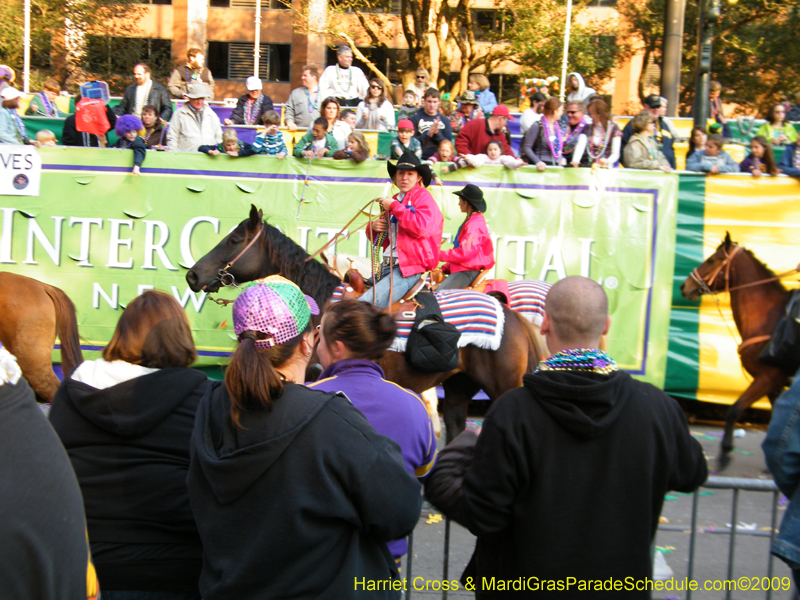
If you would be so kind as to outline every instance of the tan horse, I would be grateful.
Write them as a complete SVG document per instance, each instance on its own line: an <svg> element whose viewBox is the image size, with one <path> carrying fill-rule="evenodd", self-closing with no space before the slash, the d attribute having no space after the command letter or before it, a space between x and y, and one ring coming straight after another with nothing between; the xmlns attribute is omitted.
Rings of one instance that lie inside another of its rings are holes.
<svg viewBox="0 0 800 600"><path fill-rule="evenodd" d="M61 341L62 368L66 378L83 360L80 344L74 304L62 290L27 277L7 272L0 272L0 343L16 357L23 374L41 401L50 401L58 388L59 381L52 368L52 352L57 334Z"/></svg>

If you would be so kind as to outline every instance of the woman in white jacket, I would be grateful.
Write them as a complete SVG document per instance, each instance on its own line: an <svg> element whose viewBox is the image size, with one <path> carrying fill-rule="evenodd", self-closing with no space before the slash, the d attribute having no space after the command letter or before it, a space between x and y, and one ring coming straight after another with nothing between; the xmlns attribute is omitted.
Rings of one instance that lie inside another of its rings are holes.
<svg viewBox="0 0 800 600"><path fill-rule="evenodd" d="M385 88L383 82L377 78L372 78L369 82L369 88L367 98L358 105L356 113L357 122L355 127L358 129L375 130L383 132L387 132L394 128L395 124L395 116L394 107L390 100L386 98Z"/></svg>
<svg viewBox="0 0 800 600"><path fill-rule="evenodd" d="M222 143L222 132L221 123L218 117L204 101L210 97L205 84L191 84L187 92L188 101L173 114L167 135L167 145L170 150L182 152L197 152L199 147L203 145L214 145Z"/></svg>

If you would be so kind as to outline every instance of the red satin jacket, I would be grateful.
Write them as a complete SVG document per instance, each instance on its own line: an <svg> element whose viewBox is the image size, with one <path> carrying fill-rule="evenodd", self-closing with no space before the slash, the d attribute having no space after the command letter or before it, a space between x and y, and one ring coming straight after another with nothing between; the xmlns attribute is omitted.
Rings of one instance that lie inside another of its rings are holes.
<svg viewBox="0 0 800 600"><path fill-rule="evenodd" d="M445 262L441 270L446 273L454 273L462 271L478 271L492 268L495 263L493 245L483 213L474 212L459 229L457 233L457 239L459 246L447 251L439 250L439 260Z"/></svg>

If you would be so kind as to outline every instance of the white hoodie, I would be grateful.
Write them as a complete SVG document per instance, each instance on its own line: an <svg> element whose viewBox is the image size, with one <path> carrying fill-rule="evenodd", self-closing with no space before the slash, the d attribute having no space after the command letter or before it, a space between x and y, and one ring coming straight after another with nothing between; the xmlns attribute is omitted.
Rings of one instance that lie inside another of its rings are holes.
<svg viewBox="0 0 800 600"><path fill-rule="evenodd" d="M575 75L579 83L578 90L567 95L567 103L574 102L585 102L587 98L597 94L596 93L595 89L586 86L584 80L580 74L576 72L573 72L568 74L566 82L567 89L569 89L569 80L571 76Z"/></svg>

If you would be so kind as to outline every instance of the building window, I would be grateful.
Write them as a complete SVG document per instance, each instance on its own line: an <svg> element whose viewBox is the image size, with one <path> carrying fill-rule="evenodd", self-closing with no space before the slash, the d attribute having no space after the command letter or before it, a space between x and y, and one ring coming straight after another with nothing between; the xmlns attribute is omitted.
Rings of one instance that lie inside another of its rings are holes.
<svg viewBox="0 0 800 600"><path fill-rule="evenodd" d="M137 0L138 3L142 4L165 5L170 5L172 4L172 0Z"/></svg>
<svg viewBox="0 0 800 600"><path fill-rule="evenodd" d="M218 8L233 8L256 9L256 0L210 0L210 6ZM261 0L261 4L262 10L272 9L275 10L286 10L291 8L291 4L290 0Z"/></svg>
<svg viewBox="0 0 800 600"><path fill-rule="evenodd" d="M496 39L504 34L510 28L513 23L512 16L510 12L503 10L487 10L473 10L473 26L475 35L478 40L485 40ZM604 0L595 0L599 2Z"/></svg>
<svg viewBox="0 0 800 600"><path fill-rule="evenodd" d="M254 44L250 42L208 42L207 65L215 79L242 80L254 74L254 58L253 54ZM259 64L259 76L263 81L280 82L290 82L291 50L291 44L271 44L261 43L260 47Z"/></svg>
<svg viewBox="0 0 800 600"><path fill-rule="evenodd" d="M84 62L87 71L106 78L121 76L128 80L131 76L134 66L140 62L147 64L151 69L153 79L166 79L172 71L171 40L156 38L130 38L106 36L86 35L86 52Z"/></svg>

